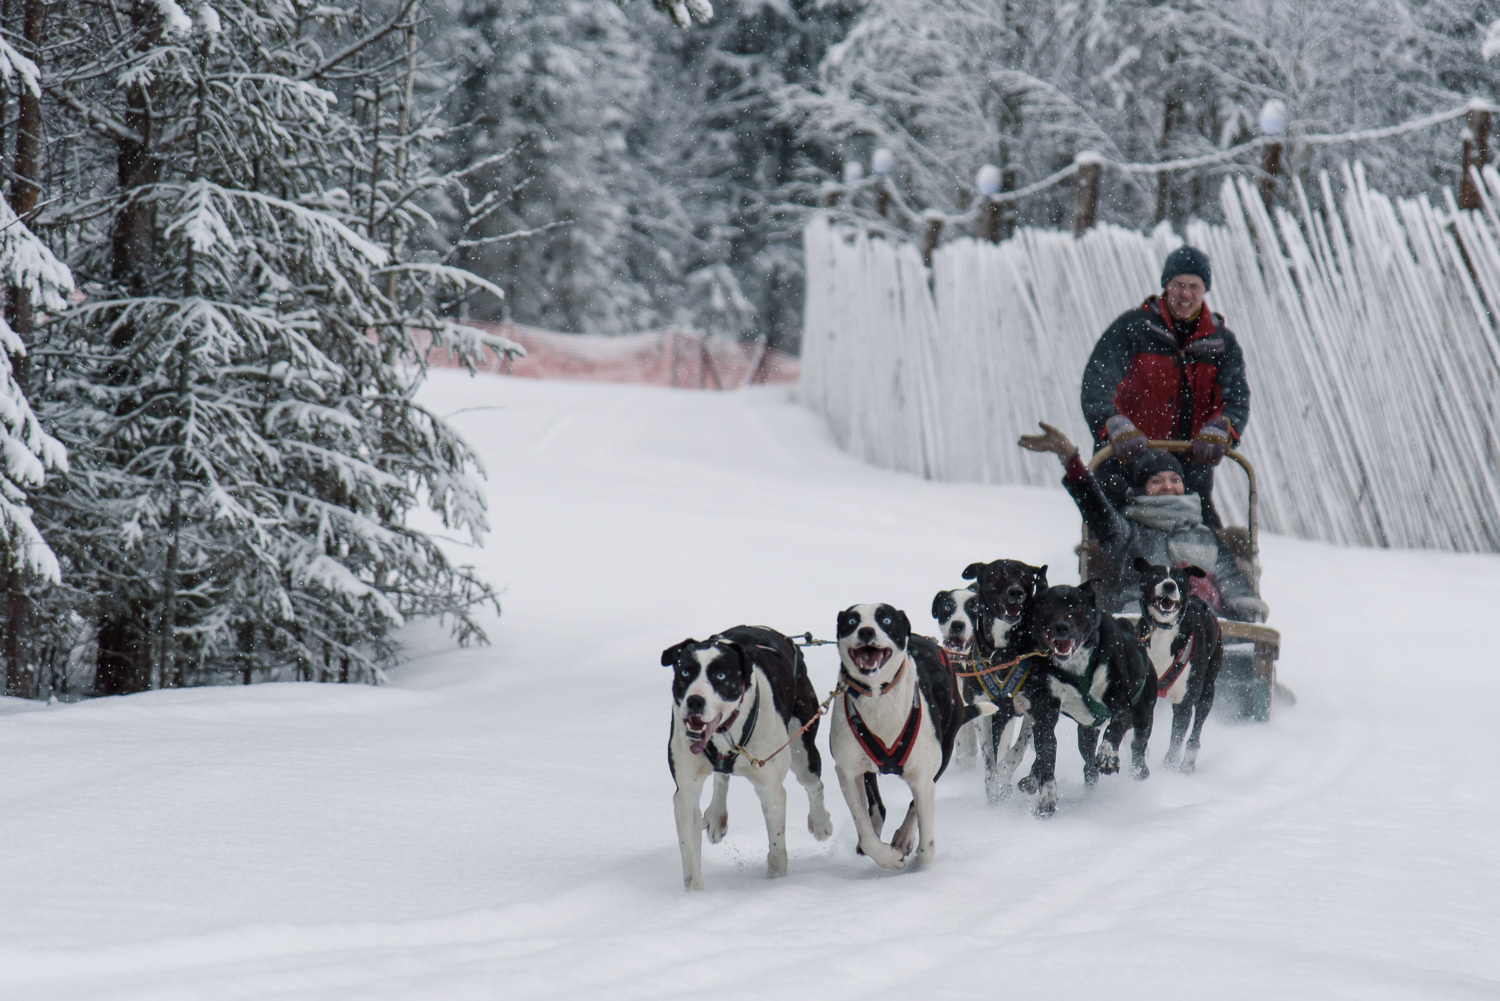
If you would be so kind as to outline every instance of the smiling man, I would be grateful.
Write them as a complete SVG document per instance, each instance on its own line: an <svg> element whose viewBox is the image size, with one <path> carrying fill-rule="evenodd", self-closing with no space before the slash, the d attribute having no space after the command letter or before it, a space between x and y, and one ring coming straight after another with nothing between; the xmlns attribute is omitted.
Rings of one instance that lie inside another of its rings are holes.
<svg viewBox="0 0 1500 1001"><path fill-rule="evenodd" d="M1167 257L1161 278L1163 291L1118 318L1098 340L1085 369L1079 398L1097 449L1113 443L1118 459L1102 464L1096 475L1108 499L1119 508L1128 503L1132 485L1126 465L1145 450L1147 439L1192 440L1193 447L1183 473L1186 490L1202 497L1204 524L1217 529L1221 522L1211 500L1214 467L1242 434L1249 415L1249 393L1241 349L1221 315L1211 312L1204 301L1213 281L1209 259L1202 251L1184 244Z"/></svg>

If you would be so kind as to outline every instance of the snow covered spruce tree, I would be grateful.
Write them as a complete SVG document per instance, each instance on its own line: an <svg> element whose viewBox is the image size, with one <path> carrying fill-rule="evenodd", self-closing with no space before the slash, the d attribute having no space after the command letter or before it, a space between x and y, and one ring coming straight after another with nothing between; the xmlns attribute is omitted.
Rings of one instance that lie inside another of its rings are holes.
<svg viewBox="0 0 1500 1001"><path fill-rule="evenodd" d="M74 283L70 272L31 231L22 215L31 216L38 203L41 80L35 61L0 36L0 115L4 115L13 95L17 110L15 153L10 163L11 189L0 202L0 279L5 291L5 310L0 319L0 540L3 544L7 598L4 604L3 692L27 697L36 693L38 676L34 653L27 641L30 634L31 590L59 583L58 560L34 523L29 494L42 485L48 472L66 470L66 452L57 440L43 430L28 400L30 346L38 309L54 312L64 309ZM24 9L19 43L35 55L41 28L38 0L32 0ZM0 150L7 151L0 135Z"/></svg>
<svg viewBox="0 0 1500 1001"><path fill-rule="evenodd" d="M494 595L406 520L421 505L476 541L487 528L467 446L412 398L421 370L413 334L455 335L441 315L480 279L413 255L425 215L419 200L448 183L432 175L424 150L440 130L419 130L414 102L415 0L375 4L225 2L184 8L169 0L139 0L76 30L73 63L55 77L58 102L85 136L72 158L85 166L74 191L95 185L105 194L52 213L53 228L69 242L85 299L45 327L46 418L73 455L71 472L45 498L43 526L59 543L67 591L54 600L87 609L96 653L95 690L103 694L187 684L293 676L321 680L372 680L392 653L391 630L410 615L449 615L461 640L480 635L471 613Z"/></svg>

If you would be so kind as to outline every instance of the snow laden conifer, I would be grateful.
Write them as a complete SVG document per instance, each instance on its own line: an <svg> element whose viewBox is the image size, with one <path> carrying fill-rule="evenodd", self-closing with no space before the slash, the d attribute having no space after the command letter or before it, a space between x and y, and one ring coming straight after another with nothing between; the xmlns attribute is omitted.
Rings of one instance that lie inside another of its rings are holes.
<svg viewBox="0 0 1500 1001"><path fill-rule="evenodd" d="M28 696L36 691L37 668L26 641L31 590L60 582L58 560L34 522L30 495L43 485L47 474L67 470L66 450L41 426L28 400L29 344L38 309L54 313L64 309L74 283L70 272L31 231L7 198L0 198L0 283L6 290L5 310L0 315L0 539L5 555L5 578L3 693ZM40 72L35 62L0 36L0 83L4 90L17 94L19 136L13 161L12 191L21 197L21 211L28 212L36 204L36 128L41 91Z"/></svg>
<svg viewBox="0 0 1500 1001"><path fill-rule="evenodd" d="M57 558L34 524L29 495L43 484L49 472L67 470L67 454L62 445L42 428L18 380L12 360L26 358L27 346L0 314L0 537L3 541L7 570L17 570L56 584L60 580ZM0 198L0 281L9 287L27 289L35 303L52 313L67 308L66 295L74 289L71 273L13 212L9 204Z"/></svg>
<svg viewBox="0 0 1500 1001"><path fill-rule="evenodd" d="M62 103L91 137L92 183L115 182L109 195L53 216L73 244L85 299L50 325L47 415L75 457L66 487L50 494L46 520L64 539L68 586L95 622L96 690L105 693L234 679L372 680L393 651L390 633L411 614L451 616L461 640L480 635L471 613L494 596L406 520L419 505L437 512L447 527L477 541L487 529L472 454L446 426L412 399L422 366L413 335L454 337L456 328L440 318L458 295L484 281L407 251L426 216L420 200L446 183L431 176L422 149L437 133L414 127L414 0L384 6L241 2L181 6L171 0L144 0L93 26L63 85Z"/></svg>

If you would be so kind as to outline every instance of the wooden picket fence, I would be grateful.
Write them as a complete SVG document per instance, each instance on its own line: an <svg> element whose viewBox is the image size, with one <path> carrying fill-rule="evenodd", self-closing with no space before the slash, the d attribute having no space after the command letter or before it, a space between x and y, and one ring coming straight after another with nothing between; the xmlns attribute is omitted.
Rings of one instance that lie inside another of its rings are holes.
<svg viewBox="0 0 1500 1001"><path fill-rule="evenodd" d="M1209 303L1238 335L1246 356L1253 402L1243 449L1259 470L1262 525L1270 531L1345 544L1500 552L1500 214L1500 173L1483 171L1481 210L1461 212L1448 192L1439 206L1426 198L1392 199L1368 188L1357 165L1344 170L1340 198L1327 177L1321 178L1323 211L1314 211L1299 188L1297 209L1268 212L1248 180L1228 179L1220 192L1226 224L1190 223L1181 237L1164 225L1148 235L1103 225L1081 236L1030 228L999 244L962 239L937 249L929 271L915 245L873 238L858 228L816 217L805 230L807 285L801 388L804 403L825 416L841 446L872 463L936 479L1056 485L1060 474L1054 458L1021 451L1014 441L1042 420L1062 426L1079 444L1088 440L1077 399L1082 369L1095 340L1114 318L1159 288L1160 262L1183 238L1210 254L1214 278ZM1215 496L1234 520L1242 516L1243 475L1224 464Z"/></svg>

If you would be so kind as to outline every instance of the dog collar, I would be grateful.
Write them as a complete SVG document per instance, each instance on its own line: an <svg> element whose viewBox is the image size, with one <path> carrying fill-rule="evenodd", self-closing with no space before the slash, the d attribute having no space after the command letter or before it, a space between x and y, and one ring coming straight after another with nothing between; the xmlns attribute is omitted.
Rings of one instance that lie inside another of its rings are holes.
<svg viewBox="0 0 1500 1001"><path fill-rule="evenodd" d="M875 694L874 687L861 682L848 673L847 669L841 667L841 672L845 685L857 696L869 697ZM887 683L879 688L879 694L883 695L890 691L899 681L904 673L906 666L911 657L907 656L904 660L896 675Z"/></svg>
<svg viewBox="0 0 1500 1001"><path fill-rule="evenodd" d="M712 737L704 747L704 754L714 771L731 775L740 752L751 740L758 720L759 700L759 689L757 688L755 698L746 716L746 721L739 740L735 741L730 737L732 749L721 754L714 746ZM714 735L725 734L738 716L740 711L738 707L725 723Z"/></svg>

